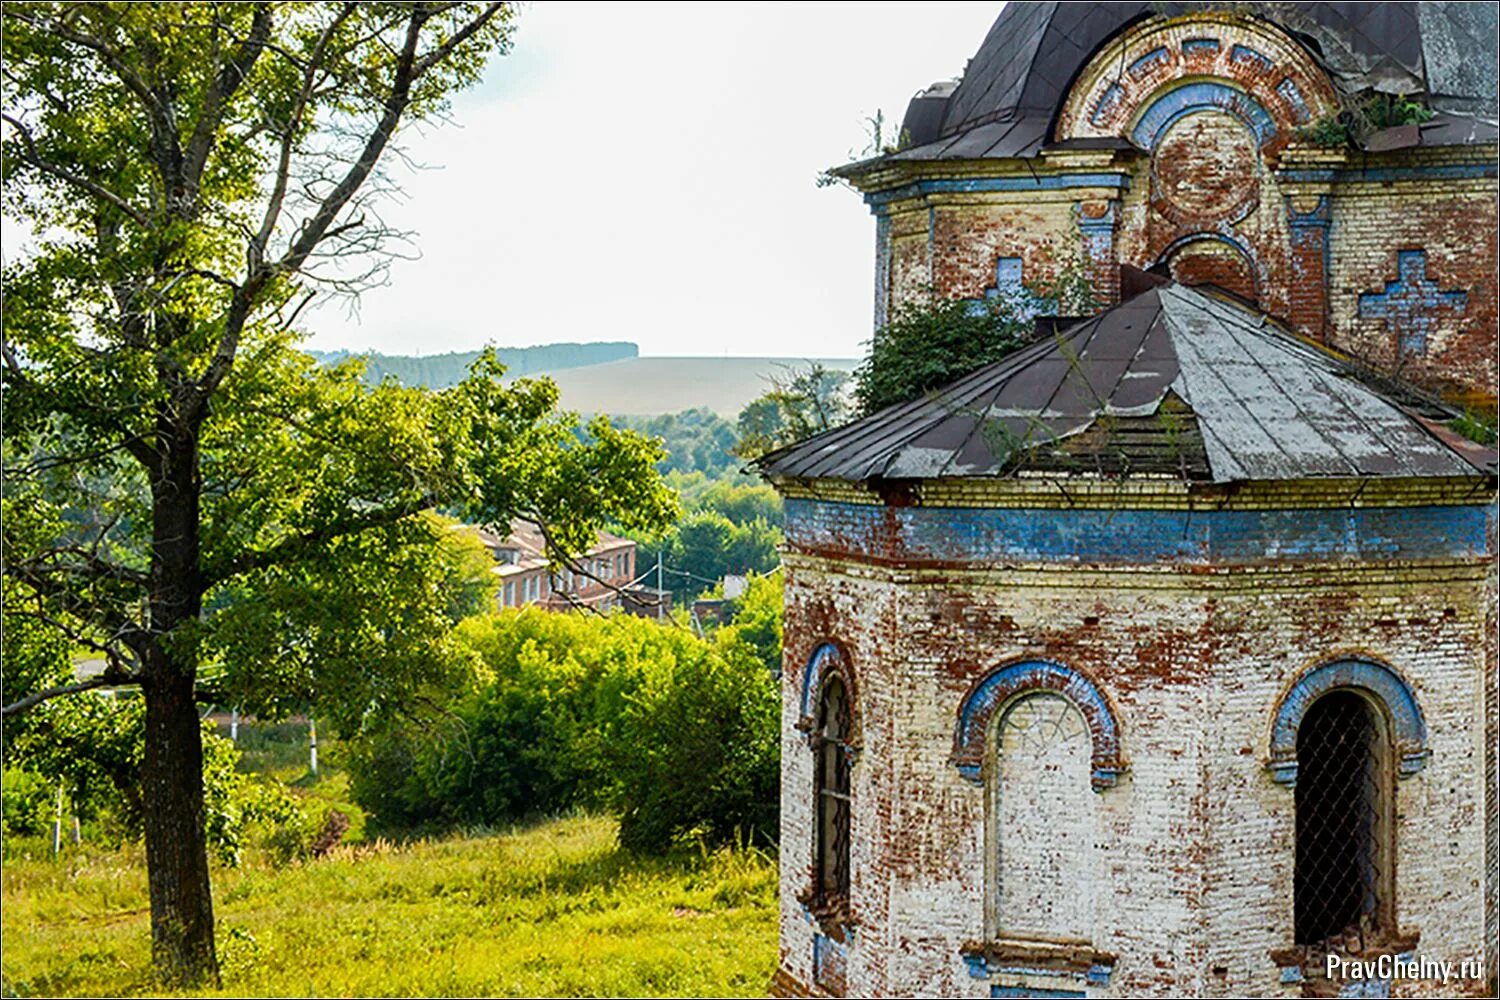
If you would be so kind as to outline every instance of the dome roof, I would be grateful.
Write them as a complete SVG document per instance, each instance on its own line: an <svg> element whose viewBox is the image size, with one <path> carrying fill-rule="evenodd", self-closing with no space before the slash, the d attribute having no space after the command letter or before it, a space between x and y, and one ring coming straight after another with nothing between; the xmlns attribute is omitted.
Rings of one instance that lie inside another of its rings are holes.
<svg viewBox="0 0 1500 1000"><path fill-rule="evenodd" d="M1032 156L1047 141L1051 124L1075 77L1104 43L1131 24L1155 16L1171 17L1225 6L1216 4L1129 2L1103 4L1013 1L1006 4L957 84L938 84L914 97L903 124L912 148L895 159ZM1427 96L1436 110L1494 121L1496 99L1497 4L1437 2L1347 3L1254 3L1233 5L1234 12L1248 11L1274 23L1297 39L1320 62L1338 88L1352 95L1370 89L1386 93ZM1494 129L1482 130L1468 141L1493 141ZM919 155L906 155L928 147L939 147Z"/></svg>
<svg viewBox="0 0 1500 1000"><path fill-rule="evenodd" d="M1273 321L1248 307L1198 289L1165 282L1073 327L960 378L942 390L886 409L767 455L757 465L769 477L848 480L995 477L1028 473L1167 476L1214 483L1336 477L1462 477L1495 474L1495 452L1462 440L1434 419L1452 415L1438 407L1430 416L1346 362L1279 330Z"/></svg>

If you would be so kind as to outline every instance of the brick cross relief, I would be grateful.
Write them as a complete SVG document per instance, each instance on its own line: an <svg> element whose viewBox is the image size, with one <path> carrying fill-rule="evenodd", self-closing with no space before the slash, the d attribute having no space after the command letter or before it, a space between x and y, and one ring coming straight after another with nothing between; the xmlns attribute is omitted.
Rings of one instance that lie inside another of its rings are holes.
<svg viewBox="0 0 1500 1000"><path fill-rule="evenodd" d="M1385 319L1387 329L1397 334L1400 353L1404 355L1425 355L1429 335L1440 319L1464 314L1467 304L1467 293L1462 291L1444 291L1426 275L1427 257L1425 250L1405 250L1398 252L1398 280L1385 283L1383 292L1361 294L1358 301L1360 317Z"/></svg>
<svg viewBox="0 0 1500 1000"><path fill-rule="evenodd" d="M983 291L983 299L969 299L971 313L980 314L987 306L987 302L999 299L1009 304L1016 318L1029 321L1038 316L1052 316L1057 314L1058 305L1055 300L1037 295L1022 282L1022 259L1018 257L1001 257L997 260L995 285Z"/></svg>

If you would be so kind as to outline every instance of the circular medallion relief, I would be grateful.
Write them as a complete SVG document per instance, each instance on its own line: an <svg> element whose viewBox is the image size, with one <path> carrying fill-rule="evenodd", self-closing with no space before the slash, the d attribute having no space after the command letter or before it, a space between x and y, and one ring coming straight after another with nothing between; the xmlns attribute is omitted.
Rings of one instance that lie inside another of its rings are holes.
<svg viewBox="0 0 1500 1000"><path fill-rule="evenodd" d="M1254 209L1258 198L1259 150L1255 135L1235 116L1221 111L1200 111L1186 115L1167 126L1153 153L1153 200L1161 210L1180 224L1198 226L1214 223L1238 221Z"/></svg>

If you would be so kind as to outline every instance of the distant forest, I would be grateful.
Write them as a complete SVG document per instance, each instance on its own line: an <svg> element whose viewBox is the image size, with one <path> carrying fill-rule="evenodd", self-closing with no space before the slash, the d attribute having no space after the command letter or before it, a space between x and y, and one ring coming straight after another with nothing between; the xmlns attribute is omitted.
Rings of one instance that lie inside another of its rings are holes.
<svg viewBox="0 0 1500 1000"><path fill-rule="evenodd" d="M593 342L589 343L561 343L521 348L496 348L496 353L511 375L515 376L598 364L637 357L639 353L638 345L631 342ZM460 381L480 352L472 351L424 356L387 355L365 352L367 381L374 385L389 375L404 385L443 389ZM357 352L343 351L328 352L308 351L322 364L334 364Z"/></svg>

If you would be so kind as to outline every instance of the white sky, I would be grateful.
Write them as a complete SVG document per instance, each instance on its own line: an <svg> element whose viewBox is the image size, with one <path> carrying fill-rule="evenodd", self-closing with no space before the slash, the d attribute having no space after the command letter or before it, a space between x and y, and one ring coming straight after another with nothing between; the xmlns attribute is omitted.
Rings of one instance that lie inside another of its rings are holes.
<svg viewBox="0 0 1500 1000"><path fill-rule="evenodd" d="M510 55L493 59L483 84L455 101L453 123L405 139L421 170L392 169L407 196L381 212L393 226L414 231L419 260L393 262L388 285L363 294L356 314L337 301L303 314L313 348L420 354L565 341L633 340L646 355L860 356L871 325L874 223L858 194L841 187L815 188L816 175L866 146L865 118L880 109L898 124L911 94L933 81L960 74L998 13L1001 3L722 4L568 3L543 1L524 7Z"/></svg>

